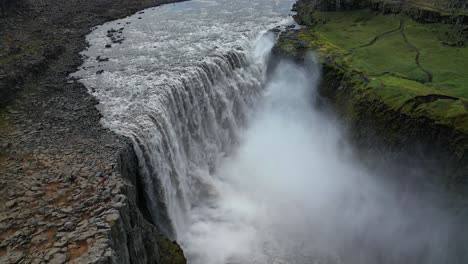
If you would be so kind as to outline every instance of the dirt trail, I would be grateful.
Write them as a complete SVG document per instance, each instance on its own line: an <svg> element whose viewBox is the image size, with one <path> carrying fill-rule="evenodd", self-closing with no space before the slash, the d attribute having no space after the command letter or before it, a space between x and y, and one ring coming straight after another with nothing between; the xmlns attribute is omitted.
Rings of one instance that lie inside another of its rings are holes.
<svg viewBox="0 0 468 264"><path fill-rule="evenodd" d="M378 40L387 35L390 34L397 32L402 30L403 25L403 21L401 20L400 19L400 24L398 28L396 29L385 32L378 35L370 42L366 44L359 47L359 48L363 48L371 46L375 44Z"/></svg>
<svg viewBox="0 0 468 264"><path fill-rule="evenodd" d="M417 53L415 59L416 65L424 72L427 77L427 81L425 82L431 82L433 81L433 77L432 73L427 70L423 68L420 62L420 58L421 54L419 49L409 41L406 35L405 28L405 24L403 19L403 25L400 31L401 34L406 44Z"/></svg>
<svg viewBox="0 0 468 264"><path fill-rule="evenodd" d="M360 46L356 48L350 49L348 53L345 55L351 55L357 49L369 47L375 44L381 39L386 36L393 33L400 32L401 35L404 41L408 47L416 52L415 61L415 62L417 66L426 76L426 82L432 82L433 80L433 76L431 72L427 70L421 65L420 58L421 54L419 49L414 45L410 43L406 35L405 28L405 20L401 17L399 27L396 29L381 33L368 43ZM389 74L389 72L385 72L381 75Z"/></svg>

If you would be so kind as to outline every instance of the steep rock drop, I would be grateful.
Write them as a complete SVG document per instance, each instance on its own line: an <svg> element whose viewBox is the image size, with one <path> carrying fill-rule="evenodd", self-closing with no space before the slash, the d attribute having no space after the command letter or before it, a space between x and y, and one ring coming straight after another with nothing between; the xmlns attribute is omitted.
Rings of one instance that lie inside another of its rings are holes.
<svg viewBox="0 0 468 264"><path fill-rule="evenodd" d="M261 1L257 3L221 1L191 1L175 5L168 5L141 12L132 17L106 24L96 29L88 38L91 47L84 53L88 58L80 71L75 74L100 101L99 108L103 114L103 124L115 131L132 139L139 162L141 184L145 189L144 200L153 221L166 236L183 242L183 235L191 224L190 213L209 194L212 183L211 174L222 156L227 155L238 141L240 129L245 126L248 115L260 95L265 77L266 56L274 43L272 34L255 41L260 32L291 21L287 16L292 1ZM149 21L165 21L165 23L153 23ZM260 43L254 48L254 42Z"/></svg>
<svg viewBox="0 0 468 264"><path fill-rule="evenodd" d="M289 21L286 17L291 1L254 1L202 0L155 8L125 19L112 22L97 28L88 38L91 46L84 54L89 57L77 75L99 101L104 125L132 139L137 156L146 205L153 221L166 235L180 242L190 262L203 264L232 263L443 263L451 259L447 250L455 243L446 234L453 234L457 218L453 218L437 204L425 197L402 196L357 161L346 141L342 125L333 115L316 107L318 96L315 89L320 79L320 68L313 55L307 58L306 65L300 66L287 61L278 61L267 77L267 61L276 36L261 32ZM119 31L118 43L109 44L115 34ZM150 21L167 21L158 24Z"/></svg>

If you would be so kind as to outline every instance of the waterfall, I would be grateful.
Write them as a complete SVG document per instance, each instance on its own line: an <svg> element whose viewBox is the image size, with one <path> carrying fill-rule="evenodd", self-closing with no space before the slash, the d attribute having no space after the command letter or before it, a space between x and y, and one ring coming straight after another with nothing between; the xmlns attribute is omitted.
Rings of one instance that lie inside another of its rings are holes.
<svg viewBox="0 0 468 264"><path fill-rule="evenodd" d="M252 55L250 46L232 52L224 56L210 58L201 63L172 85L162 97L161 105L166 107L148 112L143 121L149 125L144 129L136 129L132 137L138 155L147 204L156 223L165 223L165 233L172 236L184 231L188 217L186 213L200 201L210 190L210 174L221 156L230 152L232 146L236 144L239 129L245 125L247 114L254 105L261 91L265 71L265 57ZM262 37L270 39L274 37L271 33Z"/></svg>
<svg viewBox="0 0 468 264"><path fill-rule="evenodd" d="M444 263L448 258L447 248L459 240L450 241L457 229L454 223L461 220L450 215L427 196L408 193L403 200L400 192L394 190L355 159L352 150L346 143L342 127L334 115L314 108L320 76L319 65L312 55L304 67L281 60L272 75L266 78L266 63L275 39L275 34L262 32L291 22L286 13L293 2L288 0L194 0L187 2L150 9L124 19L107 23L95 29L88 37L90 47L82 54L88 58L76 74L94 96L99 99L103 125L131 139L138 157L140 175L147 206L154 222L165 235L178 240L191 262L197 264L242 263L324 263L379 264L392 263ZM464 254L458 245L455 253ZM108 44L117 38L119 42Z"/></svg>
<svg viewBox="0 0 468 264"><path fill-rule="evenodd" d="M76 75L100 101L99 108L103 114L103 124L117 132L132 139L139 162L141 179L147 206L153 220L165 235L175 239L187 229L188 212L210 193L211 175L220 158L229 153L238 140L240 129L245 126L249 112L253 109L262 89L265 77L266 60L273 43L274 34L260 34L264 30L291 22L285 15L292 1L261 0L253 4L246 0L235 2L224 0L197 0L154 8L124 19L111 22L97 28L88 38L92 46L82 54L88 58ZM107 44L118 38L119 43ZM159 23L150 22L155 20L164 21Z"/></svg>

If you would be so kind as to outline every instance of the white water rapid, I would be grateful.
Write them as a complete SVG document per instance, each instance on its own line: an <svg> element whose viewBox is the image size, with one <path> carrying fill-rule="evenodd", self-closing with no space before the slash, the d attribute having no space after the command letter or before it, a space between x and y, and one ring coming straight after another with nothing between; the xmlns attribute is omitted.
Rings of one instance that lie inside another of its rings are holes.
<svg viewBox="0 0 468 264"><path fill-rule="evenodd" d="M293 23L288 14L292 0L194 0L150 9L142 13L97 27L88 37L90 46L83 54L88 57L80 70L75 74L99 100L105 126L132 139L138 157L147 206L153 220L165 234L176 239L182 246L191 264L258 263L359 263L364 264L387 263L443 263L451 223L444 213L419 201L401 206L401 198L385 188L376 178L354 160L343 136L343 130L333 116L315 109L316 88L320 79L320 70L312 54L304 67L281 61L269 79L266 75L267 60L275 41L274 33L263 33L276 26ZM111 38L123 39L122 43L111 43Z"/></svg>

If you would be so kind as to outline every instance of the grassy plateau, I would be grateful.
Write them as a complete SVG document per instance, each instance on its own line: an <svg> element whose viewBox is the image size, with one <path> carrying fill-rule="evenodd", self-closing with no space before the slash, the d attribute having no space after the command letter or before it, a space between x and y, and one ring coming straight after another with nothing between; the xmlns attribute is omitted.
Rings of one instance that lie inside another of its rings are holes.
<svg viewBox="0 0 468 264"><path fill-rule="evenodd" d="M289 39L280 44L285 52L294 53L296 45L314 49L319 53L321 58L331 60L339 68L358 75L365 79L365 84L358 87L362 93L369 97L373 97L390 107L415 117L422 116L430 118L436 122L456 129L464 133L468 133L468 45L448 45L446 41L450 25L439 23L423 24L415 21L404 14L389 14L385 15L368 9L361 10L324 12L316 11L312 14L313 25L302 29L296 36L294 40Z"/></svg>

